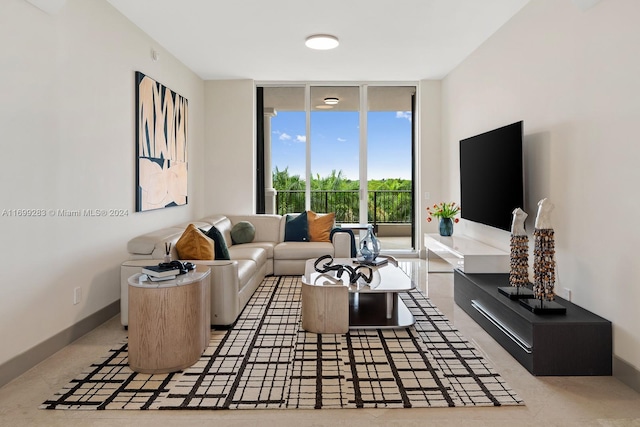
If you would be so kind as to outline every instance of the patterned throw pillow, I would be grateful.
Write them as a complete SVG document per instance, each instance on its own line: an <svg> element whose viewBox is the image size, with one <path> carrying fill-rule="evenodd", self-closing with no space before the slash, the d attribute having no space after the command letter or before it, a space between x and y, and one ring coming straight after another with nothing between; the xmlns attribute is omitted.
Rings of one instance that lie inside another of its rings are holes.
<svg viewBox="0 0 640 427"><path fill-rule="evenodd" d="M330 234L331 230L334 226L335 218L335 213L329 213L324 215L320 215L312 211L307 211L307 218L309 230L310 242L330 242Z"/></svg>
<svg viewBox="0 0 640 427"><path fill-rule="evenodd" d="M180 259L183 260L215 260L215 255L214 242L203 233L193 224L189 224L179 239L176 243L176 250Z"/></svg>

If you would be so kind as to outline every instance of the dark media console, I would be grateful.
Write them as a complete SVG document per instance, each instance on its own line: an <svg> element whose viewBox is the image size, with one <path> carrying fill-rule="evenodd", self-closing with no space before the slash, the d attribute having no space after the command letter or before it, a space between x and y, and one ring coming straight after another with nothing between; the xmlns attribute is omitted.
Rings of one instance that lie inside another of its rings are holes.
<svg viewBox="0 0 640 427"><path fill-rule="evenodd" d="M466 274L458 269L454 269L454 301L484 329L533 375L556 375L561 376L596 375L612 375L612 327L611 322L557 296L556 301L566 308L566 314L534 314L521 305L517 300L512 300L498 292L498 287L508 286L508 274Z"/></svg>

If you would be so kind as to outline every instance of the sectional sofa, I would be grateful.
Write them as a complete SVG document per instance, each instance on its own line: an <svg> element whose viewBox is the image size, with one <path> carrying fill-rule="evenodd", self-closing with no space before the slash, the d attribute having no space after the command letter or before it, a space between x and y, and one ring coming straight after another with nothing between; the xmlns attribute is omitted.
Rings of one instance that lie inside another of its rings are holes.
<svg viewBox="0 0 640 427"><path fill-rule="evenodd" d="M266 275L303 275L306 260L328 254L337 257L351 257L354 252L353 235L348 232L332 232L330 241L289 241L284 238L288 220L299 214L280 215L254 214L256 215L213 215L188 223L153 231L136 237L130 240L127 245L130 258L121 265L121 324L128 327L128 278L141 271L141 267L148 265L157 265L165 257L165 242L171 242L171 259L180 259L175 246L189 224L193 224L202 231L208 231L214 226L219 230L228 249L230 260L180 260L211 266L211 323L215 326L225 326L233 324L246 304ZM231 235L234 225L244 221L249 222L255 229L255 236L250 243L234 244Z"/></svg>

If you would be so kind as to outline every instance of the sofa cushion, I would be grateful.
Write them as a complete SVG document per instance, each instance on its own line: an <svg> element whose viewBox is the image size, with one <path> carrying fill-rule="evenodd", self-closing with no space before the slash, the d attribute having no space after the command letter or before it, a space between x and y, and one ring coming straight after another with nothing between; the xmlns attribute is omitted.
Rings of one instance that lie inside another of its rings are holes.
<svg viewBox="0 0 640 427"><path fill-rule="evenodd" d="M273 259L274 255L274 248L277 243L275 242L260 242L254 240L253 242L244 244L237 246L237 248L259 248L263 249L266 253L266 259ZM236 249L236 246L231 247Z"/></svg>
<svg viewBox="0 0 640 427"><path fill-rule="evenodd" d="M230 260L230 257L227 245L223 235L215 226L211 226L211 228L204 234L208 237L214 242L215 260Z"/></svg>
<svg viewBox="0 0 640 427"><path fill-rule="evenodd" d="M240 214L236 215L228 215L228 217L234 225L240 221L249 221L255 226L255 236L253 242L277 242L282 241L280 238L280 225L281 221L284 217L282 215L272 214Z"/></svg>
<svg viewBox="0 0 640 427"><path fill-rule="evenodd" d="M248 246L252 244L242 244L240 245L235 245L229 248L230 256L232 260L251 260L255 262L258 267L259 267L266 263L267 259L267 251L263 249L264 248Z"/></svg>
<svg viewBox="0 0 640 427"><path fill-rule="evenodd" d="M248 221L240 221L233 226L231 230L231 237L234 245L239 244L248 243L252 242L255 236L255 228L253 224Z"/></svg>
<svg viewBox="0 0 640 427"><path fill-rule="evenodd" d="M308 227L307 212L304 212L296 216L291 215L287 215L286 219L284 241L301 242L309 240Z"/></svg>
<svg viewBox="0 0 640 427"><path fill-rule="evenodd" d="M189 224L181 236L176 243L176 249L180 259L189 260L214 260L215 256L214 242L206 236L193 224Z"/></svg>
<svg viewBox="0 0 640 427"><path fill-rule="evenodd" d="M304 260L313 258L317 258L323 255L334 255L334 249L333 244L326 242L282 242L275 246L274 251L274 260Z"/></svg>
<svg viewBox="0 0 640 427"><path fill-rule="evenodd" d="M309 231L309 237L311 242L330 242L330 233L335 221L335 213L329 213L324 215L318 214L312 211L307 211L307 216Z"/></svg>

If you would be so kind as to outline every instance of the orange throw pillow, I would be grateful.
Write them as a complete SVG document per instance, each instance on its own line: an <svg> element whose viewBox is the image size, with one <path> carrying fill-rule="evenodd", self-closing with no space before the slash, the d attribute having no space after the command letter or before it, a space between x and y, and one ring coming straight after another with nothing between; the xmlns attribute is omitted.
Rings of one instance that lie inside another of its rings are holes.
<svg viewBox="0 0 640 427"><path fill-rule="evenodd" d="M215 255L214 242L203 233L193 224L189 224L182 235L176 243L176 250L180 259L183 260L215 260Z"/></svg>
<svg viewBox="0 0 640 427"><path fill-rule="evenodd" d="M320 215L312 211L307 211L308 231L309 237L311 242L330 242L330 233L335 221L335 213L329 213L324 215Z"/></svg>

